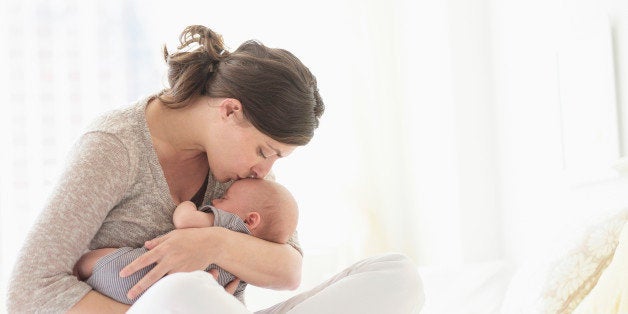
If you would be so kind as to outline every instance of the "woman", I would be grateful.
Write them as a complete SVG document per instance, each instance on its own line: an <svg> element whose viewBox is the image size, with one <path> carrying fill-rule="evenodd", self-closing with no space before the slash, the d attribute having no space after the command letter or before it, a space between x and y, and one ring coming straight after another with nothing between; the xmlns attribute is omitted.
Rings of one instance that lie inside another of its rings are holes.
<svg viewBox="0 0 628 314"><path fill-rule="evenodd" d="M31 231L22 250L9 286L8 312L87 312L92 311L125 312L129 307L103 296L73 275L72 268L83 252L100 248L144 245L151 250L124 268L121 275L127 275L153 263L157 265L127 294L131 299L160 280L131 309L137 312L152 311L151 306L164 310L231 312L247 310L229 294L237 285L238 279L217 291L212 276L202 271L212 262L252 285L277 289L295 289L300 284L302 255L295 233L287 244L277 244L221 228L204 228L173 230L172 213L177 204L190 199L199 206L221 195L231 182L245 177L262 178L267 176L274 162L310 141L324 109L314 77L298 59L285 50L268 48L254 41L244 42L234 53L227 52L219 35L204 26L190 26L181 33L179 51L170 54L164 49L170 87L158 94L140 100L131 107L110 113L94 123L75 146L66 171ZM335 306L348 309L358 302L365 303L374 302L373 293L377 293L378 302L406 310L418 307L420 283L415 267L403 255L389 255L360 262L308 294L303 294L277 306L272 311L284 312L305 305ZM354 286L372 286L355 297L333 291L340 289L355 294ZM204 296L212 303L196 304L185 299L195 295ZM392 285L404 290L393 295L389 292Z"/></svg>

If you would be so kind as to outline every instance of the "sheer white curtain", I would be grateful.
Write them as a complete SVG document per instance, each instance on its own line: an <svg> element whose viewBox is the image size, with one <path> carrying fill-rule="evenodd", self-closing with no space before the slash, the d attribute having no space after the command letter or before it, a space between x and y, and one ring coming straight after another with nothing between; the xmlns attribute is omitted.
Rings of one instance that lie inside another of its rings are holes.
<svg viewBox="0 0 628 314"><path fill-rule="evenodd" d="M313 141L276 165L276 177L292 191L300 203L299 236L306 252L303 290L356 260L378 252L397 251L410 255L418 264L455 263L500 257L501 244L496 222L491 132L491 99L486 89L491 80L487 63L486 2L409 0L381 1L332 0L302 3L291 1L231 1L219 4L193 1L161 2L143 0L129 1L7 1L1 2L2 26L1 72L4 99L0 134L2 142L0 188L1 289L5 288L15 257L24 237L55 182L67 152L83 126L101 112L124 105L163 86L164 68L159 54L163 42L173 47L181 30L189 24L204 24L222 34L231 50L246 39L259 38L265 45L286 48L299 57L315 73L327 109ZM248 303L257 308L291 294L252 289Z"/></svg>
<svg viewBox="0 0 628 314"><path fill-rule="evenodd" d="M360 52L351 73L353 114L358 152L355 159L359 170L350 183L356 193L349 197L357 201L357 213L364 221L363 249L360 254L389 250L398 250L410 255L423 265L469 263L501 258L503 254L496 185L498 166L494 140L495 124L493 110L489 27L490 8L487 1L452 0L445 2L423 1L373 1L357 4L350 9L358 32L351 43Z"/></svg>
<svg viewBox="0 0 628 314"><path fill-rule="evenodd" d="M2 16L0 60L2 77L1 84L3 99L0 130L2 144L0 194L0 238L1 242L0 289L4 290L17 253L27 232L53 187L62 168L66 154L83 127L102 111L128 103L130 94L136 94L150 84L147 80L156 73L155 69L143 67L141 58L133 58L134 54L142 54L141 39L132 38L136 33L127 28L137 29L127 20L129 7L126 2L40 1L2 1ZM143 77L134 74L136 66L145 72Z"/></svg>

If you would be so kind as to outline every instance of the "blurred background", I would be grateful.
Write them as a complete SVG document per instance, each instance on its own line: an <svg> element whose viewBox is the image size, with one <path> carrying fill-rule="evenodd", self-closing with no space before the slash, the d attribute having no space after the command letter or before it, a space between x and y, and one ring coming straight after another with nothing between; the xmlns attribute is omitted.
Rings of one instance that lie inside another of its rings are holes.
<svg viewBox="0 0 628 314"><path fill-rule="evenodd" d="M465 264L504 261L515 268L537 257L562 236L565 227L582 223L591 216L628 205L628 180L622 175L628 146L628 2L621 0L415 0L227 1L63 0L1 0L0 5L0 90L2 97L0 125L0 289L3 295L22 241L58 179L70 147L93 118L166 87L162 45L175 49L180 32L189 24L203 24L222 34L230 51L247 39L257 39L268 46L289 49L316 74L326 110L313 142L275 164L276 179L292 191L300 204L299 234L305 252L303 285L298 291L307 289L356 261L375 254L394 251L408 254L419 267L454 267ZM267 291L250 287L247 298L252 310L269 305L296 293Z"/></svg>

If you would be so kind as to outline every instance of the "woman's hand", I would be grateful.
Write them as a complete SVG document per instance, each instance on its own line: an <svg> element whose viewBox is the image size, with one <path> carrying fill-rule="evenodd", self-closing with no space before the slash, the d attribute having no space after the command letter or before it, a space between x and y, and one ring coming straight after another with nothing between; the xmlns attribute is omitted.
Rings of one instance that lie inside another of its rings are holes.
<svg viewBox="0 0 628 314"><path fill-rule="evenodd" d="M211 238L213 243L220 240L213 237L212 227L207 228L199 228L177 229L172 231L165 235L146 242L145 247L150 250L145 253L134 261L122 269L120 273L120 277L126 277L147 266L156 263L155 267L142 278L127 294L128 299L133 299L143 292L164 276L168 274L179 272L188 272L198 270L205 270L212 262L214 254L213 249L218 245L208 245Z"/></svg>

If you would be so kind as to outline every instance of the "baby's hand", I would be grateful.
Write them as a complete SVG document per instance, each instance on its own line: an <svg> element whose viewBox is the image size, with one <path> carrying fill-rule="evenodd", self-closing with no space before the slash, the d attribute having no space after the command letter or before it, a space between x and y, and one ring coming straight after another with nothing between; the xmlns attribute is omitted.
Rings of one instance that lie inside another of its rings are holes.
<svg viewBox="0 0 628 314"><path fill-rule="evenodd" d="M209 227L213 226L214 220L213 214L200 211L198 211L196 205L189 201L184 201L177 206L173 214L173 223L177 229L192 228L198 228Z"/></svg>
<svg viewBox="0 0 628 314"><path fill-rule="evenodd" d="M104 248L91 251L85 254L78 260L73 269L73 273L79 280L84 281L92 275L93 269L96 263L100 258L113 252L117 250L116 248Z"/></svg>
<svg viewBox="0 0 628 314"><path fill-rule="evenodd" d="M234 294L239 284L240 280L239 278L236 278L230 282L224 287L227 292L232 295ZM215 269L215 268L208 271L214 278L217 282L219 273L218 269Z"/></svg>

